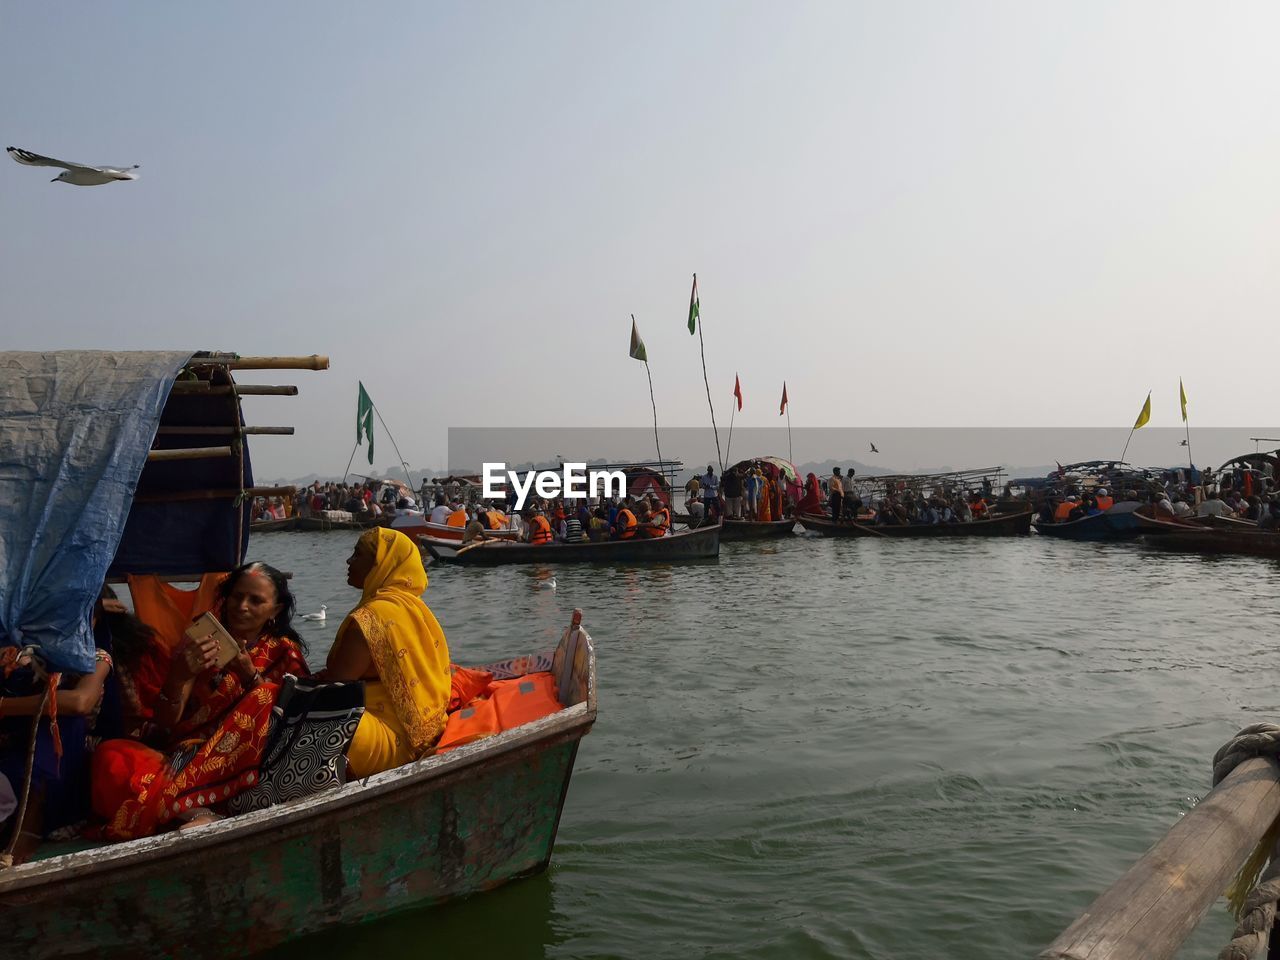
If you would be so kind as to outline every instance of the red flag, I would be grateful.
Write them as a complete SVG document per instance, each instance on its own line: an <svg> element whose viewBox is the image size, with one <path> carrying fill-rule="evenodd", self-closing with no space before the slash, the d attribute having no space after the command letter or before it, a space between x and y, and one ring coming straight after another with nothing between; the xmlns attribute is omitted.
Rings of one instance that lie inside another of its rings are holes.
<svg viewBox="0 0 1280 960"><path fill-rule="evenodd" d="M787 391L785 381L784 383L779 412L780 417L785 412L788 402Z"/></svg>
<svg viewBox="0 0 1280 960"><path fill-rule="evenodd" d="M734 395L737 400L737 409L740 411L742 407L743 398L738 377L735 373L735 380Z"/></svg>

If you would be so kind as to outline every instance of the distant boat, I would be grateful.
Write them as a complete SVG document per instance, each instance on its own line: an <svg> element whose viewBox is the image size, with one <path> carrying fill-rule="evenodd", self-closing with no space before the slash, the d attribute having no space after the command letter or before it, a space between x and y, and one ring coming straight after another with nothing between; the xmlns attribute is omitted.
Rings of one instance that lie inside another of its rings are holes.
<svg viewBox="0 0 1280 960"><path fill-rule="evenodd" d="M663 537L572 543L553 543L541 545L495 540L482 541L455 548L430 543L423 545L436 561L467 565L485 566L538 563L632 563L667 562L718 557L722 525L716 524L692 530L675 532Z"/></svg>
<svg viewBox="0 0 1280 960"><path fill-rule="evenodd" d="M813 530L826 536L851 537L926 538L1016 536L1029 534L1033 515L1029 509L1018 513L998 514L987 519L962 522L930 524L875 524L859 522L833 523L829 518L806 514L799 518L806 529Z"/></svg>

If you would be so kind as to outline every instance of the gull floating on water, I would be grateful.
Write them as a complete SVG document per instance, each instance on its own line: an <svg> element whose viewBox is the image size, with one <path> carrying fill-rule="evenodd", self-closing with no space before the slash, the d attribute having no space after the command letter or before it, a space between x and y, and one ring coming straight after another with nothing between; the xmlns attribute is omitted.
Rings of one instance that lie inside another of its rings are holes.
<svg viewBox="0 0 1280 960"><path fill-rule="evenodd" d="M326 605L322 604L318 613L312 613L304 614L301 619L311 621L326 621Z"/></svg>
<svg viewBox="0 0 1280 960"><path fill-rule="evenodd" d="M539 582L536 584L539 589L549 589L554 592L557 588L557 582L555 577L553 577L548 580Z"/></svg>
<svg viewBox="0 0 1280 960"><path fill-rule="evenodd" d="M33 153L26 150L10 146L6 150L14 160L25 165L65 168L52 182L62 182L82 186L100 185L118 181L138 179L136 164L131 167L91 166L63 161Z"/></svg>

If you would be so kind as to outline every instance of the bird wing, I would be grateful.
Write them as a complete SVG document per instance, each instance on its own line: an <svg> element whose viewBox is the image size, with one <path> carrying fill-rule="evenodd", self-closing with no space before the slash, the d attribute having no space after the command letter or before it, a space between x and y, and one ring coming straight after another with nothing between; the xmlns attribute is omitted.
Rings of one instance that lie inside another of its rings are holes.
<svg viewBox="0 0 1280 960"><path fill-rule="evenodd" d="M71 163L39 155L26 150L10 146L6 150L14 160L25 165L60 167L69 170L77 170L95 171L99 169L76 163Z"/></svg>

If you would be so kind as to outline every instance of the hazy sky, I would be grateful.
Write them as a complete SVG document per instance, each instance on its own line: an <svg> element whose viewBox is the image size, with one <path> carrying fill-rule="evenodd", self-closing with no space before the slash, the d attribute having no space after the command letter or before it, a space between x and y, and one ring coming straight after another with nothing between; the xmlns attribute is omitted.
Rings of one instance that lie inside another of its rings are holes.
<svg viewBox="0 0 1280 960"><path fill-rule="evenodd" d="M700 427L708 415L696 340L684 329L691 272L699 273L709 372L723 427L736 371L747 395L740 426L776 426L780 384L787 379L795 426L1128 426L1153 388L1153 426L1178 424L1177 377L1186 378L1194 426L1275 423L1280 203L1280 72L1274 67L1280 8L1272 3L1071 2L730 3L0 4L1 144L91 163L142 164L141 181L86 189L47 182L56 173L0 160L0 348L210 348L252 353L328 353L331 371L259 377L301 386L300 397L247 403L252 423L298 425L296 438L254 443L262 473L341 472L354 442L355 381L363 379L411 464L442 463L448 426L645 426L651 413L644 371L626 352L632 311L648 346L661 422Z"/></svg>

